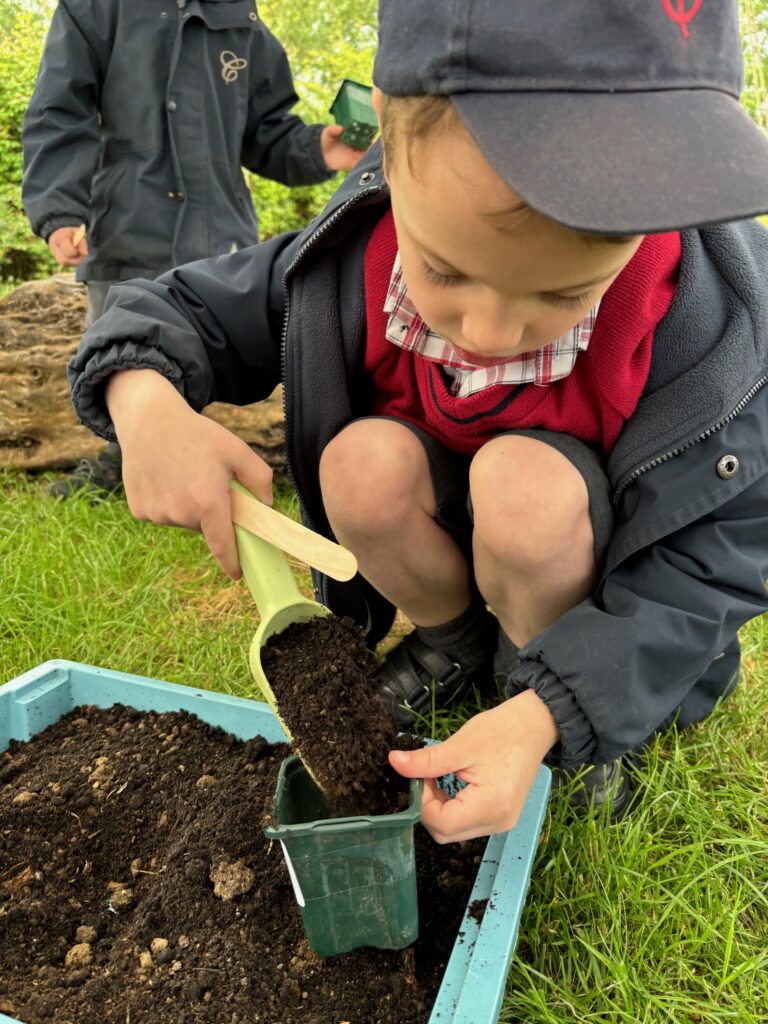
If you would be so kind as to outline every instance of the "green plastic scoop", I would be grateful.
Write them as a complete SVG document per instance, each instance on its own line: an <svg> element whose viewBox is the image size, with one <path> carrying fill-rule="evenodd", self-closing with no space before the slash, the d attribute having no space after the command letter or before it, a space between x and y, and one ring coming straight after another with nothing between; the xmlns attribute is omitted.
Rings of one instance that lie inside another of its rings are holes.
<svg viewBox="0 0 768 1024"><path fill-rule="evenodd" d="M260 521L252 520L247 528L241 524L248 518L243 509L255 504L259 506L258 515L265 511L270 514L271 536L279 542L282 524L273 522L272 517L278 517L290 525L293 537L300 536L292 529L296 527L309 536L307 549L301 553L294 542L290 549L292 553L334 576L342 580L351 578L356 568L356 561L350 552L262 505L240 485L232 482L233 514L239 558L244 577L260 613L260 622L251 644L249 659L252 674L269 705L280 721L290 742L295 746L294 739L281 714L278 703L261 663L261 650L269 638L286 630L290 625L331 614L325 606L304 597L300 592L283 551L251 531L260 528ZM331 563L338 559L341 552L341 568ZM313 779L317 781L311 767L304 762ZM295 748L303 761L301 750Z"/></svg>

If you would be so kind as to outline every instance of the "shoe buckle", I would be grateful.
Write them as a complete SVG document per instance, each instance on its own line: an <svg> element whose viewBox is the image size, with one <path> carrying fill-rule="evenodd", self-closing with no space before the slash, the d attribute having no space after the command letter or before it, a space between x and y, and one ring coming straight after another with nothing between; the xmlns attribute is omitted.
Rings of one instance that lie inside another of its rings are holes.
<svg viewBox="0 0 768 1024"><path fill-rule="evenodd" d="M435 677L433 685L423 685L421 691L403 702L406 707L415 712L420 712L422 708L431 701L433 690L437 693L450 693L462 679L462 670L460 665L454 662L451 668L441 677Z"/></svg>
<svg viewBox="0 0 768 1024"><path fill-rule="evenodd" d="M442 678L435 678L435 685L438 690L446 691L450 692L462 678L463 672L462 668L458 663L454 662L450 671Z"/></svg>

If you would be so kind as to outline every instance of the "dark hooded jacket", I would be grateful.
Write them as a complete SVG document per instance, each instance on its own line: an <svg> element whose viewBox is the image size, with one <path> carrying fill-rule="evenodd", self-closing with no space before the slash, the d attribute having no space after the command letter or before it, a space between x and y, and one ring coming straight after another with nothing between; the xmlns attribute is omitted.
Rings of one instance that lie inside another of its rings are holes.
<svg viewBox="0 0 768 1024"><path fill-rule="evenodd" d="M644 393L608 460L616 523L603 574L593 594L524 646L510 679L509 694L531 687L551 709L562 735L551 760L564 766L606 762L636 747L676 718L681 727L704 718L735 685L739 661L738 628L768 607L768 234L757 223L745 222L683 232L679 284L672 306L655 331L651 368ZM70 367L74 404L83 422L103 437L114 437L103 397L103 380L119 367L152 367L168 378L197 410L213 400L244 404L267 396L282 379L284 386L287 455L307 525L330 536L319 489L318 466L323 448L347 423L371 410L371 383L363 370L366 334L363 265L366 242L389 201L375 150L352 173L324 212L302 234L282 236L235 255L180 268L156 282L136 282L114 291L107 312L87 333ZM318 599L339 614L352 614L376 641L391 625L393 608L360 577L343 585L316 574Z"/></svg>
<svg viewBox="0 0 768 1024"><path fill-rule="evenodd" d="M259 18L253 0L60 0L54 13L23 132L24 169L22 198L34 232L46 239L59 226L87 224L89 254L77 270L79 280L114 281L139 276L154 277L173 266L251 245L258 241L257 221L241 167L288 185L311 184L331 177L319 148L322 125L308 126L289 111L297 100L285 51Z"/></svg>

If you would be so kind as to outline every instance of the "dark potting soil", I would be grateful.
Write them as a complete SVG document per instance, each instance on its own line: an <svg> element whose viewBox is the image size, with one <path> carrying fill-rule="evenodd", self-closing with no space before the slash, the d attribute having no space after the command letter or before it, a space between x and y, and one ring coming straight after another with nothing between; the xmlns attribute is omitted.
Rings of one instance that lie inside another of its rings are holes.
<svg viewBox="0 0 768 1024"><path fill-rule="evenodd" d="M269 639L261 653L262 665L296 749L326 795L336 799L339 812L330 816L391 813L407 806L408 782L389 767L387 752L393 748L422 745L397 736L397 730L379 698L372 677L379 664L367 646L362 630L350 619L330 615L296 623Z"/></svg>
<svg viewBox="0 0 768 1024"><path fill-rule="evenodd" d="M417 826L416 849L420 923L420 940L404 951L360 950L324 960L308 948L282 852L262 835L286 745L270 745L259 737L244 742L185 713L154 714L116 706L108 711L79 707L26 744L14 741L0 757L0 1012L30 1024L336 1024L424 1024L428 1019L482 855L483 841L439 847Z"/></svg>

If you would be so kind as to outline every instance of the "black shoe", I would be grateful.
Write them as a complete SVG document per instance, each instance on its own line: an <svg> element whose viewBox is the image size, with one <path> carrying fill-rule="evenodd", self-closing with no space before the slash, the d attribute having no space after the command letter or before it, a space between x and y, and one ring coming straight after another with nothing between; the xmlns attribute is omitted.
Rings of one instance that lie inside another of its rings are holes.
<svg viewBox="0 0 768 1024"><path fill-rule="evenodd" d="M62 479L49 486L49 494L54 497L68 498L78 490L89 489L109 493L116 491L122 486L122 463L120 447L117 443L110 443L93 459L83 459L74 471Z"/></svg>
<svg viewBox="0 0 768 1024"><path fill-rule="evenodd" d="M444 653L428 645L413 632L405 637L389 652L374 676L379 695L389 714L401 729L407 729L413 724L416 714L423 714L431 708L433 703L438 707L445 706L453 701L469 682L474 682L481 672L468 671Z"/></svg>
<svg viewBox="0 0 768 1024"><path fill-rule="evenodd" d="M605 765L593 766L582 773L583 769L567 770L555 769L553 773L553 789L569 784L578 774L579 778L578 788L569 796L569 804L576 815L582 816L591 810L597 811L605 805L610 805L610 822L619 822L628 811L633 796L628 774L621 761L617 760Z"/></svg>

